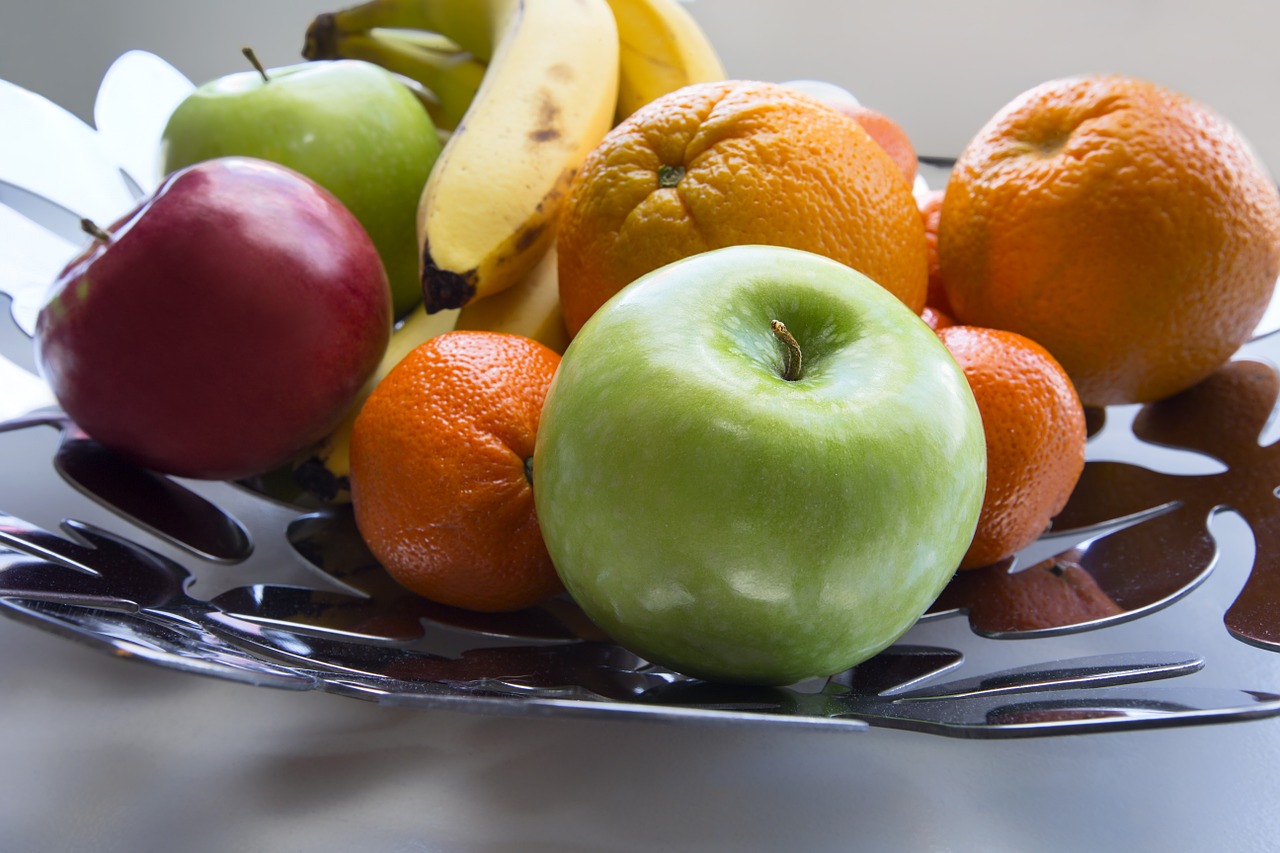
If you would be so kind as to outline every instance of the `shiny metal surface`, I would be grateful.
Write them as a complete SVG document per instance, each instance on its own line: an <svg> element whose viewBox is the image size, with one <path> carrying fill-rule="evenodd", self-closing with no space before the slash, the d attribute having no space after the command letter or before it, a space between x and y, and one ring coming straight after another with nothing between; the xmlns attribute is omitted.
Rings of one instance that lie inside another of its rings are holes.
<svg viewBox="0 0 1280 853"><path fill-rule="evenodd" d="M0 514L0 613L122 656L180 670L268 687L330 692L389 704L509 713L627 716L679 721L858 729L873 725L959 737L1019 737L1238 720L1280 714L1280 695L1259 691L1148 684L1200 671L1205 663L1194 653L1153 652L1110 654L940 681L965 661L959 649L901 644L834 678L775 690L706 684L649 664L602 637L567 598L509 616L476 614L424 602L396 585L363 547L348 508L308 509L246 485L177 480L137 468L99 446L55 412L32 414L0 425L0 460L9 437L40 430L55 434L49 472L71 486L61 531L55 533L8 514ZM1212 546L1154 553L1101 544L1136 531L1168 511L1072 548L1075 561L1066 570L1042 564L1010 575L1006 566L964 573L948 589L939 610L969 608L976 628L1009 637L1027 633L1095 630L1113 619L1132 619L1192 591L1212 564ZM78 517L89 505L103 506L137 531L172 546L173 557ZM1099 486L1081 530L1112 518L1125 489ZM1086 601L1111 601L1106 615L1061 606L1087 584ZM1029 582L1043 594L1047 577L1055 594L1018 597L1007 592ZM1258 369L1244 361L1223 371L1226 380ZM1175 543L1166 521L1144 534ZM1170 506L1166 492L1140 492L1144 500ZM1193 528L1184 541L1198 542L1209 535ZM1090 463L1092 471L1109 472L1115 463Z"/></svg>
<svg viewBox="0 0 1280 853"><path fill-rule="evenodd" d="M1069 543L1054 555L1022 570L1010 571L1010 562L958 575L931 610L936 613L966 611L975 630L990 636L1043 635L1130 620L1172 603L1202 582L1214 567L1218 553L1208 522L1218 511L1233 510L1249 525L1255 540L1255 555L1249 579L1223 618L1228 629L1238 640L1280 652L1280 447L1261 444L1280 395L1280 376L1273 365L1280 348L1280 335L1272 333L1248 343L1238 358L1187 392L1141 407L1133 415L1129 440L1176 449L1184 456L1211 460L1217 470L1197 473L1158 471L1120 460L1090 461L1065 510L1054 520L1052 542Z"/></svg>

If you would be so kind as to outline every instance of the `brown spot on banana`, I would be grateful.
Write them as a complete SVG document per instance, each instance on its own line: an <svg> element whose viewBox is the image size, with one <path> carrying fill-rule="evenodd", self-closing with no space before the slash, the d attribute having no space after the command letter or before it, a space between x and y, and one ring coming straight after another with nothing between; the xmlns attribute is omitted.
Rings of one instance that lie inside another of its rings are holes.
<svg viewBox="0 0 1280 853"><path fill-rule="evenodd" d="M537 222L529 227L524 228L516 235L515 249L516 253L522 253L530 248L538 239L549 223L545 220Z"/></svg>
<svg viewBox="0 0 1280 853"><path fill-rule="evenodd" d="M547 73L550 78L558 82L567 83L573 80L575 76L574 68L569 63L557 63L552 65L547 69Z"/></svg>
<svg viewBox="0 0 1280 853"><path fill-rule="evenodd" d="M562 131L559 126L561 108L552 93L545 89L540 89L538 93L538 119L534 127L527 135L530 140L539 144L556 140L562 136Z"/></svg>

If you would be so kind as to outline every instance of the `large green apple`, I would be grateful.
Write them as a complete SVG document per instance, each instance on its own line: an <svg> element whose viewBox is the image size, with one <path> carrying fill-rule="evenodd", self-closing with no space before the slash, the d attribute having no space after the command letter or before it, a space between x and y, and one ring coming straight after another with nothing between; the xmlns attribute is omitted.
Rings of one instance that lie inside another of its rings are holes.
<svg viewBox="0 0 1280 853"><path fill-rule="evenodd" d="M161 136L165 174L197 162L229 155L251 156L283 164L309 177L334 194L358 219L372 239L387 271L396 317L405 314L421 300L416 216L419 197L442 145L432 121L416 96L385 69L359 60L317 61L267 70L236 73L205 83L178 105Z"/></svg>
<svg viewBox="0 0 1280 853"><path fill-rule="evenodd" d="M893 296L853 269L815 254L777 247L737 246L697 255L659 269L625 288L592 318L569 345L545 403L534 455L533 480L537 513L551 556L569 592L590 618L620 643L643 657L689 675L725 682L777 685L843 671L887 647L907 630L943 589L971 541L983 499L987 458L981 421L966 378L933 332Z"/></svg>

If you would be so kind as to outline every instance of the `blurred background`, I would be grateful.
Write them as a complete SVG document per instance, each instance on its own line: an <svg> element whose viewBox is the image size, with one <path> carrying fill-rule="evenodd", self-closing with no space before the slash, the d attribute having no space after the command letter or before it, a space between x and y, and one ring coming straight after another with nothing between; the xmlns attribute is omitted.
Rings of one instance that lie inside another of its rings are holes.
<svg viewBox="0 0 1280 853"><path fill-rule="evenodd" d="M838 83L904 126L921 154L955 155L997 109L1023 90L1050 78L1106 70L1146 77L1207 102L1241 129L1273 172L1280 170L1280 111L1273 107L1275 82L1280 80L1280 53L1274 46L1280 7L1262 0L1077 0L1071 3L1037 3L991 0L872 3L843 0L693 0L687 6L708 30L732 76L779 81L811 77ZM134 47L158 53L196 82L244 67L239 47L252 44L268 66L298 59L305 27L314 14L344 6L331 0L224 0L215 4L176 0L117 0L91 4L78 0L5 1L0 26L0 77L41 93L88 119L98 82L115 56Z"/></svg>

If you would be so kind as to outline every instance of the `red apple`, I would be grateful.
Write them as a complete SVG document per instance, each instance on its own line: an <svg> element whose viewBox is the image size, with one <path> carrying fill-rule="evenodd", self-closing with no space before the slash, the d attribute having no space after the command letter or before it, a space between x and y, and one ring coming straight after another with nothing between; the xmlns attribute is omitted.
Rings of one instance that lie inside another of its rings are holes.
<svg viewBox="0 0 1280 853"><path fill-rule="evenodd" d="M219 158L171 174L152 197L108 229L58 276L37 321L36 359L62 409L90 436L129 459L162 472L195 478L235 479L269 471L332 431L378 363L388 341L392 319L388 280L374 245L355 217L321 186L284 166L250 158Z"/></svg>

